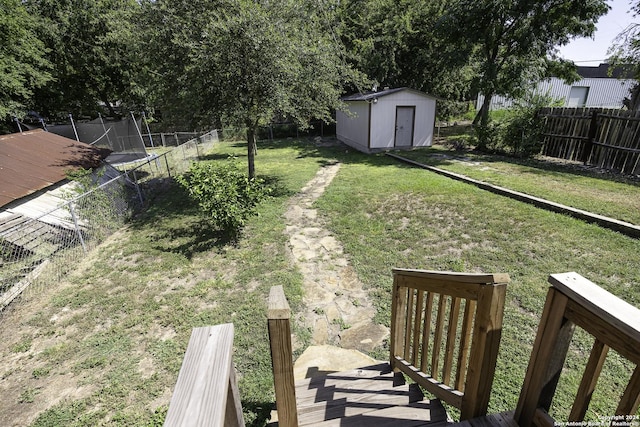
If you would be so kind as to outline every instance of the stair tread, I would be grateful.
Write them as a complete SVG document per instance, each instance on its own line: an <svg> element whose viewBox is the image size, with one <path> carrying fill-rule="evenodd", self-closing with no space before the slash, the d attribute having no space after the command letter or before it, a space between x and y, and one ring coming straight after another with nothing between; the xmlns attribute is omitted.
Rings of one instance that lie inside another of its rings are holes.
<svg viewBox="0 0 640 427"><path fill-rule="evenodd" d="M332 373L324 376L307 379L296 382L296 395L299 425L355 425L381 425L385 426L402 425L438 425L439 422L446 423L448 415L439 400L424 400L424 396L417 384L405 384L402 375L392 373L387 363L349 371Z"/></svg>

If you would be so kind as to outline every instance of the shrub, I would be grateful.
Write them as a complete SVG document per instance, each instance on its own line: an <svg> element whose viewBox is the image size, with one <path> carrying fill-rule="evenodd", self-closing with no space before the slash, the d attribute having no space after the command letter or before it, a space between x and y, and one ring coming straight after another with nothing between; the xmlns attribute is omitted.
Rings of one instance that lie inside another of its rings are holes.
<svg viewBox="0 0 640 427"><path fill-rule="evenodd" d="M478 137L484 136L487 143L487 148L493 151L501 152L520 157L530 157L539 153L542 147L543 120L538 115L539 109L554 104L553 99L547 95L535 94L528 94L525 98L515 101L511 108L492 112L490 121L486 128L477 128Z"/></svg>
<svg viewBox="0 0 640 427"><path fill-rule="evenodd" d="M176 178L177 182L186 190L190 198L197 203L205 216L213 226L219 228L233 238L237 238L249 217L256 214L255 206L271 192L264 185L264 181L257 179L250 180L231 159L222 164L201 162L193 164L186 173Z"/></svg>

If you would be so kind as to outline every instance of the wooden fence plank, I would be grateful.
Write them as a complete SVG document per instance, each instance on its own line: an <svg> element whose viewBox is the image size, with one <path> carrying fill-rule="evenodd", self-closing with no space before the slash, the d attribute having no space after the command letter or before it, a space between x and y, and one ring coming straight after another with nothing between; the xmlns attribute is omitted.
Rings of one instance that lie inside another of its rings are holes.
<svg viewBox="0 0 640 427"><path fill-rule="evenodd" d="M640 112L595 108L549 108L540 110L539 116L543 117L542 141L543 145L541 152L545 155L570 160L579 160L598 167L629 174L640 174L640 139L637 135L640 131Z"/></svg>

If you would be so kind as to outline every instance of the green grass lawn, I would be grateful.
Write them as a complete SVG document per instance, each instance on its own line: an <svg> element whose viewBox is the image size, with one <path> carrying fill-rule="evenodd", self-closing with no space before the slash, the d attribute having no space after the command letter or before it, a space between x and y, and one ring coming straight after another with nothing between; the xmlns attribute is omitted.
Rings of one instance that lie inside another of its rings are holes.
<svg viewBox="0 0 640 427"><path fill-rule="evenodd" d="M480 272L507 272L513 280L508 288L503 335L490 411L502 411L515 407L548 285L546 279L550 273L576 271L636 306L640 306L640 241L569 217L544 211L423 170L410 167L383 155L364 155L345 148L318 148L310 143L289 140L258 144L257 172L275 187L274 196L259 206L259 216L252 218L237 246L225 242L221 234L207 226L177 184L158 196L147 211L90 255L57 287L32 296L2 318L0 424L26 418L31 426L161 426L192 327L231 322L235 323L235 360L245 417L248 425L264 426L274 399L266 327L266 301L270 286L282 284L295 312L301 306L303 278L287 259L283 216L288 198L300 190L324 163L337 159L343 167L316 205L343 246L347 256L378 305L378 322L389 324L390 311L391 267ZM620 395L631 369L616 357L605 368L591 416L612 415L613 395ZM555 414L562 420L568 409L566 391L576 387L576 372L590 346L588 339L578 333L567 363L568 381L561 383ZM542 187L553 188L559 176L594 206L605 204L586 189L579 174L540 170L534 175ZM207 159L216 162L234 153L244 163L244 143L220 143ZM611 184L610 193L622 193L619 198L640 198L637 186L621 189L616 182L593 178ZM303 348L310 332L297 327L294 331ZM386 348L373 354L386 359Z"/></svg>
<svg viewBox="0 0 640 427"><path fill-rule="evenodd" d="M551 162L547 159L519 159L450 150L441 145L437 145L431 148L399 153L400 155L425 164L465 175L472 178L580 209L607 216L634 224L640 225L640 180L633 180L592 168L585 168L575 162L569 166Z"/></svg>

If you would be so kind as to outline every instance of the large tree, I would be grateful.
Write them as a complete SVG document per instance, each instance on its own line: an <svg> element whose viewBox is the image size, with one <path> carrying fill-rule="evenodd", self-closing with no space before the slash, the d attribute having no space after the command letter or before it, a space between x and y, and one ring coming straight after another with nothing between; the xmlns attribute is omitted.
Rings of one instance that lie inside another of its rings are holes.
<svg viewBox="0 0 640 427"><path fill-rule="evenodd" d="M473 63L469 63L468 48L459 43L451 44L444 35L450 30L443 25L442 18L453 5L456 0L435 0L427 2L412 0L347 0L340 2L339 10L342 22L340 32L350 55L350 59L358 69L364 72L381 86L399 87L405 86L424 91L449 100L462 100L467 98Z"/></svg>
<svg viewBox="0 0 640 427"><path fill-rule="evenodd" d="M505 95L516 98L526 89L530 82L548 76L551 67L557 70L557 64L553 64L557 47L568 43L572 38L592 36L597 19L609 10L604 0L459 0L446 16L449 38L451 44L461 42L463 46L475 44L475 49L470 52L476 59L480 66L475 81L476 88L484 95L484 102L478 114L481 129L487 129L489 106L494 95ZM486 140L480 132L479 149L486 148Z"/></svg>
<svg viewBox="0 0 640 427"><path fill-rule="evenodd" d="M150 70L147 74L146 84L150 91L150 101L161 115L163 126L167 129L194 129L213 125L219 128L221 123L215 110L217 97L211 98L205 89L214 76L207 70L203 75L196 69L195 52L202 40L206 26L215 16L217 10L229 6L224 0L213 1L209 0L141 0L142 12L138 23L140 35L145 41L145 68Z"/></svg>
<svg viewBox="0 0 640 427"><path fill-rule="evenodd" d="M52 73L54 80L36 92L33 101L35 109L52 119L65 117L69 112L82 116L94 116L103 111L113 116L119 115L115 105L124 106L124 114L130 108L144 103L144 90L140 76L141 49L135 25L141 7L136 0L25 0L24 3L30 12L40 20L39 36L45 43L48 50L47 58L53 63Z"/></svg>
<svg viewBox="0 0 640 427"><path fill-rule="evenodd" d="M325 1L305 0L235 0L215 10L210 20L200 34L200 39L193 45L188 72L190 86L185 86L185 91L196 92L194 99L204 102L197 106L200 113L208 112L211 118L219 115L224 122L245 128L248 147L248 168L250 179L255 176L256 133L259 126L267 124L277 115L293 120L302 126L308 125L310 119L330 120L332 112L339 104L343 85L356 75L342 59L342 49L329 24L333 20L332 11Z"/></svg>
<svg viewBox="0 0 640 427"><path fill-rule="evenodd" d="M17 116L24 113L34 90L50 80L49 64L45 57L46 51L43 44L36 35L36 20L28 14L21 1L17 0L0 0L0 121L12 115Z"/></svg>
<svg viewBox="0 0 640 427"><path fill-rule="evenodd" d="M636 80L640 80L640 23L634 22L622 31L617 37L609 50L611 64L621 68L629 75L633 75ZM636 110L640 109L640 84L637 84L632 87L628 98L624 102L626 107L632 110ZM640 15L640 1L632 2L631 10L636 21Z"/></svg>

